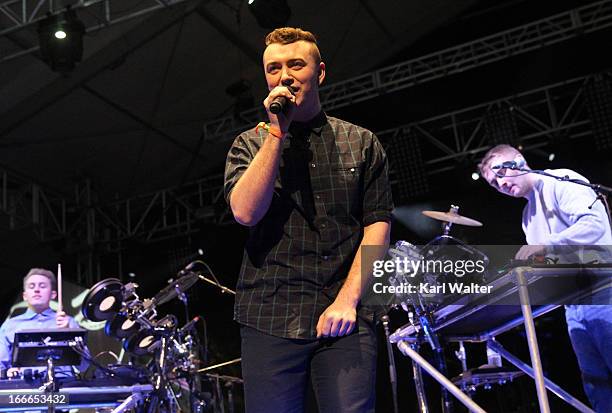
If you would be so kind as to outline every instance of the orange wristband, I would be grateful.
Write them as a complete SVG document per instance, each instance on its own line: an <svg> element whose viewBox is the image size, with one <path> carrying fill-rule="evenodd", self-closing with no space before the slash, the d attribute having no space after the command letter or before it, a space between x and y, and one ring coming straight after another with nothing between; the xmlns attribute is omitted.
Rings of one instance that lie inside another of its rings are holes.
<svg viewBox="0 0 612 413"><path fill-rule="evenodd" d="M255 129L255 132L258 132L260 128L266 130L270 135L275 136L273 137L283 140L286 135L286 133L284 133L277 128L273 127L272 127L264 122L259 122Z"/></svg>

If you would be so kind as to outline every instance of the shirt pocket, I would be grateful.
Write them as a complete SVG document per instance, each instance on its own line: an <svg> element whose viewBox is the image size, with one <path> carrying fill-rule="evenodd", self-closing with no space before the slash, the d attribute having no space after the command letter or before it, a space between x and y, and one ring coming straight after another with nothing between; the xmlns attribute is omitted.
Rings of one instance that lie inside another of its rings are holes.
<svg viewBox="0 0 612 413"><path fill-rule="evenodd" d="M349 181L358 180L362 172L363 161L350 161L344 162L332 166L332 170L336 176L341 179Z"/></svg>
<svg viewBox="0 0 612 413"><path fill-rule="evenodd" d="M355 208L361 205L360 201L361 185L361 179L363 172L363 162L351 162L333 166L332 169L332 183L335 194L335 198L338 203L344 203L348 209L348 211L355 212Z"/></svg>

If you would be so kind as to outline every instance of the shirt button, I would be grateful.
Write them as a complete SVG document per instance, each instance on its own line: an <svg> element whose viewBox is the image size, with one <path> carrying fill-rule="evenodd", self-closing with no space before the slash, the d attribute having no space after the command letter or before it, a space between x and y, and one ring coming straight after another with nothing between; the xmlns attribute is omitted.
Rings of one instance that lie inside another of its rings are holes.
<svg viewBox="0 0 612 413"><path fill-rule="evenodd" d="M328 226L324 223L322 223L321 226L321 228L325 228Z"/></svg>
<svg viewBox="0 0 612 413"><path fill-rule="evenodd" d="M355 172L355 168L351 168L350 171L350 172L354 173Z"/></svg>
<svg viewBox="0 0 612 413"><path fill-rule="evenodd" d="M315 195L315 198L318 200L320 200L320 195Z"/></svg>
<svg viewBox="0 0 612 413"><path fill-rule="evenodd" d="M330 257L327 255L323 255L321 258L325 261L327 261Z"/></svg>
<svg viewBox="0 0 612 413"><path fill-rule="evenodd" d="M314 168L316 167L316 164L315 163L311 163L311 167Z"/></svg>

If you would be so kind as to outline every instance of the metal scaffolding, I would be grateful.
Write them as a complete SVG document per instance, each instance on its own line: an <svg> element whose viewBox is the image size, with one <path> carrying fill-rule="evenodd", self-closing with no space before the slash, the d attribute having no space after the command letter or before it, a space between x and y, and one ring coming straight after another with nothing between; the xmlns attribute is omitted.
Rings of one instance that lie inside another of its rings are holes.
<svg viewBox="0 0 612 413"><path fill-rule="evenodd" d="M405 125L376 133L383 143L390 142L392 137L405 136L412 132L421 139L421 148L428 174L432 175L452 169L459 162L481 155L491 146L490 137L485 131L484 124L492 112L501 109L507 110L516 122L517 142L527 148L544 146L573 139L592 136L592 126L586 108L584 93L586 85L602 76L612 76L612 71L600 73L573 79L525 92ZM393 147L386 145L386 151L393 151Z"/></svg>
<svg viewBox="0 0 612 413"><path fill-rule="evenodd" d="M76 187L74 199L68 199L38 185L4 172L0 202L1 211L10 219L6 220L9 229L32 227L42 241L67 237L89 247L105 245L107 251L121 249L121 243L128 240L151 242L194 233L200 224L225 224L233 222L223 198L223 176L219 173L183 185L108 203L99 203L88 181ZM394 150L389 142L402 142L396 138L416 134L420 139L423 160L429 175L451 170L458 162L480 155L491 145L483 124L494 109L504 108L511 112L517 124L518 139L525 147L538 147L567 139L584 138L592 135L591 124L585 105L584 90L587 84L602 76L612 76L611 71L574 79L521 93L376 133L389 151Z"/></svg>
<svg viewBox="0 0 612 413"><path fill-rule="evenodd" d="M70 6L72 10L86 9L87 13L82 15L81 17L86 26L86 33L94 32L101 29L147 15L158 10L189 1L187 0L135 0L131 1L105 0L79 0ZM56 0L0 0L0 14L2 26L0 30L0 36L7 36L30 27L47 17L47 13L56 14L66 9L63 3ZM0 62L7 61L17 57L31 53L39 49L38 45L24 50L20 48L18 51L10 52L0 56Z"/></svg>
<svg viewBox="0 0 612 413"><path fill-rule="evenodd" d="M60 194L19 175L5 170L1 172L2 176L0 199L0 214L6 218L0 221L2 227L10 231L24 229L32 229L39 239L54 239L63 238L66 233L67 211L66 202Z"/></svg>
<svg viewBox="0 0 612 413"><path fill-rule="evenodd" d="M525 148L540 147L568 139L584 138L592 135L591 124L585 105L584 92L585 86L600 76L612 76L611 71L574 79L506 97L377 133L389 153L395 149L388 142L399 140L390 138L415 134L420 138L423 159L427 174L431 175L450 170L459 162L479 156L491 146L483 125L490 113L497 108L505 108L513 114L517 124L518 139ZM185 235L195 231L198 224L206 223L219 225L233 222L223 199L223 178L220 173L185 185L91 208L93 226L90 233L96 240L105 242L132 239L151 241ZM391 174L393 180L394 170Z"/></svg>
<svg viewBox="0 0 612 413"><path fill-rule="evenodd" d="M139 240L145 242L151 242L195 233L199 224L205 223L218 225L229 222L222 190L222 175L218 174L183 185L125 199L102 204L91 202L93 194L87 183L80 193L80 198L86 202L76 209L81 211L78 217L69 227L67 235L87 240L87 245L100 244L117 245L126 240Z"/></svg>
<svg viewBox="0 0 612 413"><path fill-rule="evenodd" d="M77 255L77 272L79 282L88 285L95 281L100 272L102 257L111 255L121 274L121 253L128 240L151 242L194 234L202 224L224 225L234 222L223 198L223 176L219 173L182 185L107 203L100 203L89 182L76 186L73 200L9 172L3 171L0 210L8 219L0 220L0 228L10 230L31 227L41 241L65 239L68 251ZM526 149L544 147L553 143L591 136L593 132L586 105L585 89L592 82L603 77L612 78L612 70L558 83L376 133L389 152L395 151L391 143L399 145L403 136L418 136L427 175L432 175L453 169L457 163L468 159L472 161L490 147L491 143L484 124L493 112L501 109L509 111L516 123L517 139ZM391 181L396 180L395 171L391 170Z"/></svg>
<svg viewBox="0 0 612 413"><path fill-rule="evenodd" d="M404 89L449 75L508 58L606 28L612 26L612 0L605 0L593 3L466 43L390 66L382 69L323 87L320 91L322 105L328 111ZM228 116L206 122L203 127L207 140L232 137L266 117L262 108L258 107L240 113L238 117Z"/></svg>

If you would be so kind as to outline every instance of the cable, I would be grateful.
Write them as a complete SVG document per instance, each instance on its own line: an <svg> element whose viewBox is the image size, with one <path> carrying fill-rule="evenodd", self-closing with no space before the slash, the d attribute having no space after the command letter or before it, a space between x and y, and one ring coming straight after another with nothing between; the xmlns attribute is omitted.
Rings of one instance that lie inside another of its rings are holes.
<svg viewBox="0 0 612 413"><path fill-rule="evenodd" d="M120 358L112 351L103 351L95 355L93 358L94 360L101 356L105 354L108 354L114 357L116 362L118 363L120 362Z"/></svg>

